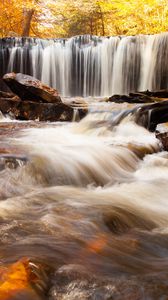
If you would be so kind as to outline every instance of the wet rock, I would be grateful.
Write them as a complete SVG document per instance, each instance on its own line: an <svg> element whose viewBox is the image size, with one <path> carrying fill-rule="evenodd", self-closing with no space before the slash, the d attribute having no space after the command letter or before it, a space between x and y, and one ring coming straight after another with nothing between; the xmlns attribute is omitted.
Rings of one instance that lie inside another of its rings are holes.
<svg viewBox="0 0 168 300"><path fill-rule="evenodd" d="M71 121L73 117L73 109L70 107L62 103L55 104L47 103L49 104L40 103L36 103L28 101L23 101L25 102L20 102L19 106L18 119L26 120L30 120L49 121L53 122L56 121Z"/></svg>
<svg viewBox="0 0 168 300"><path fill-rule="evenodd" d="M9 88L2 79L1 77L0 80L0 90L4 91L5 92L11 92L11 90ZM0 76L2 75L1 73Z"/></svg>
<svg viewBox="0 0 168 300"><path fill-rule="evenodd" d="M19 104L22 102L12 98L0 98L0 111L4 114L8 114L12 113L17 119L18 114L18 110Z"/></svg>
<svg viewBox="0 0 168 300"><path fill-rule="evenodd" d="M159 102L147 105L143 105L143 106L137 108L135 113L134 114L135 119L136 123L143 126L149 130L151 131L155 131L157 125L168 121L168 101L161 101Z"/></svg>
<svg viewBox="0 0 168 300"><path fill-rule="evenodd" d="M0 92L0 109L3 114L10 114L15 118L21 120L28 120L51 121L53 122L58 121L73 121L79 120L84 117L87 113L87 108L85 102L71 103L62 103L61 99L58 95L57 91L43 84L38 80L30 76L19 73L18 74L10 73L11 74L6 74L3 78L4 81L10 88L15 94L19 95L19 97L12 93Z"/></svg>
<svg viewBox="0 0 168 300"><path fill-rule="evenodd" d="M80 120L87 115L88 111L88 105L86 101L85 101L81 98L64 98L63 100L63 104L64 103L68 105L73 108L74 112L73 121L78 121Z"/></svg>
<svg viewBox="0 0 168 300"><path fill-rule="evenodd" d="M163 123L168 122L168 100L163 100L165 101L158 101L154 103L143 104L135 106L130 109L125 110L124 113L121 113L118 118L115 119L115 122L112 122L112 125L115 126L119 124L127 115L132 115L132 120L134 120L137 124L146 128L150 131L154 132L158 124L162 124Z"/></svg>
<svg viewBox="0 0 168 300"><path fill-rule="evenodd" d="M51 300L60 300L67 299L76 300L80 299L82 300L101 299L106 300L111 298L114 293L114 287L111 289L110 285L106 284L97 278L84 267L79 265L72 264L70 265L66 265L60 268L55 274L55 278L53 280L54 286L50 289L49 294Z"/></svg>
<svg viewBox="0 0 168 300"><path fill-rule="evenodd" d="M156 276L132 276L126 275L119 276L119 274L115 273L110 276L105 276L95 275L87 270L81 270L80 266L70 265L69 268L65 266L59 269L52 280L52 286L49 292L49 300L62 300L66 299L77 300L117 300L136 300L151 299L155 300L162 299L167 299L167 290L168 286L167 281L167 275L163 278Z"/></svg>
<svg viewBox="0 0 168 300"><path fill-rule="evenodd" d="M0 154L0 171L1 171L7 168L12 169L17 169L19 167L23 166L28 160L28 158L27 157L23 155L21 156L22 155L10 154Z"/></svg>
<svg viewBox="0 0 168 300"><path fill-rule="evenodd" d="M77 121L81 120L83 118L87 115L88 111L88 109L84 108L78 108L76 109L78 113L78 117ZM76 121L75 119L74 121Z"/></svg>
<svg viewBox="0 0 168 300"><path fill-rule="evenodd" d="M16 95L12 93L1 91L0 92L0 101L2 99L3 101L3 99L16 101L20 101L21 99Z"/></svg>
<svg viewBox="0 0 168 300"><path fill-rule="evenodd" d="M42 82L35 78L31 76L20 73L9 73L5 75L4 74L3 80L12 91L14 93L19 96L22 100L26 100L38 102L61 103L61 99L58 94L58 91L42 83Z"/></svg>
<svg viewBox="0 0 168 300"><path fill-rule="evenodd" d="M4 99L0 99L0 109L3 114L12 114L16 119L23 120L30 120L49 121L71 121L73 118L73 108L63 103L38 103L30 101L22 101L6 99L2 98Z"/></svg>
<svg viewBox="0 0 168 300"><path fill-rule="evenodd" d="M130 95L134 95L133 96L137 94L144 95L151 97L161 98L168 99L168 89L164 89L160 90L150 91L149 90L136 93L130 93Z"/></svg>
<svg viewBox="0 0 168 300"><path fill-rule="evenodd" d="M150 91L146 91L130 93L128 94L130 95L114 95L110 97L107 101L111 102L120 103L128 102L129 103L151 103L156 102L162 99L163 100L167 100L168 98L168 90Z"/></svg>
<svg viewBox="0 0 168 300"><path fill-rule="evenodd" d="M131 103L151 103L157 101L156 99L147 95L140 93L130 93L129 96L125 95L115 95L111 96L108 100L108 102L122 103L126 102Z"/></svg>
<svg viewBox="0 0 168 300"><path fill-rule="evenodd" d="M160 141L163 147L163 150L168 151L168 132L162 132L164 133L157 131L156 132L156 139L157 137Z"/></svg>
<svg viewBox="0 0 168 300"><path fill-rule="evenodd" d="M133 229L138 228L142 229L143 230L151 230L155 228L156 227L155 223L147 219L143 218L136 213L127 210L119 207L115 207L110 211L110 209L103 215L104 222L107 227L113 234L117 235L121 235L127 233Z"/></svg>

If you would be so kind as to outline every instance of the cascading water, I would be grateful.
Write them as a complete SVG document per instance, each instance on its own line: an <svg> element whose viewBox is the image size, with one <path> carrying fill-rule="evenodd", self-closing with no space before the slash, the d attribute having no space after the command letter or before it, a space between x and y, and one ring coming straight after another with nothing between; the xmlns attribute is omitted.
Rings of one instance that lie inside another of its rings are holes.
<svg viewBox="0 0 168 300"><path fill-rule="evenodd" d="M98 103L93 102L90 106L90 112L82 121L69 123L49 123L12 121L1 116L0 129L1 136L0 159L0 251L1 257L0 274L4 274L0 284L0 298L9 300L13 299L40 300L87 300L108 299L121 300L166 299L167 295L168 258L168 209L167 202L168 188L167 184L168 168L168 157L167 152L162 152L160 143L151 132L135 123L136 119L134 105L122 104L114 104L102 102ZM34 274L25 278L25 264L27 272ZM6 298L2 296L7 285L8 291ZM15 288L11 288L13 277Z"/></svg>
<svg viewBox="0 0 168 300"><path fill-rule="evenodd" d="M80 121L76 107L72 123L63 123L24 122L13 120L0 114L0 259L0 299L5 300L129 300L163 300L168 298L168 285L167 281L168 271L168 208L167 201L168 153L163 151L159 140L144 127L154 130L158 120L165 121L164 112L168 104L139 105L123 103L119 104L107 102L90 97L86 99L89 109L88 115ZM13 71L30 74L59 89L63 96L88 96L93 95L104 96L138 90L168 88L168 56L168 34L148 36L100 38L88 36L75 37L68 40L42 40L34 38L9 38L0 40L0 74Z"/></svg>
<svg viewBox="0 0 168 300"><path fill-rule="evenodd" d="M44 40L36 38L8 38L0 40L0 75L13 71L32 75L47 84L58 89L63 96L109 96L113 94L127 94L130 92L140 90L151 90L168 88L168 33L157 35L151 35L147 36L143 35L130 37L113 37L79 36L68 39L63 39Z"/></svg>

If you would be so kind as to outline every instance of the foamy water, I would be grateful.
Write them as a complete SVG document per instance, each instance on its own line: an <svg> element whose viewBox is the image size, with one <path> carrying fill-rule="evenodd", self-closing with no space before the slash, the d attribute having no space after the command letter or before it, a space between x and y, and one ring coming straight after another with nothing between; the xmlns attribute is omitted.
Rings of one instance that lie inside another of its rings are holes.
<svg viewBox="0 0 168 300"><path fill-rule="evenodd" d="M25 128L22 122L16 125L18 130L10 129L5 137L5 142L9 144L18 154L23 152L27 160L22 160L17 156L21 163L12 168L7 164L5 168L1 170L0 185L0 224L1 228L0 233L1 246L0 247L1 263L8 265L26 256L38 269L45 271L45 278L41 275L39 298L32 298L25 294L24 299L74 300L83 299L166 299L167 295L168 253L168 204L167 200L168 190L167 180L168 172L168 157L167 152L161 152L161 146L154 134L134 123L132 116L127 113L116 126L115 120L127 107L113 105L106 113L104 105L100 105L92 110L81 122L46 124L33 123ZM19 295L17 299L23 299ZM2 144L4 139L2 134Z"/></svg>

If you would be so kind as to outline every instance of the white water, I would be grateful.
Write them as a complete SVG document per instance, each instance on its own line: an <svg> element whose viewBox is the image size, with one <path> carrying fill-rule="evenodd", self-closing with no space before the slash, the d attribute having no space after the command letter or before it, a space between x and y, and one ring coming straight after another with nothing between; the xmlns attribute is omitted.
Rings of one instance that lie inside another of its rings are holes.
<svg viewBox="0 0 168 300"><path fill-rule="evenodd" d="M94 36L86 36L76 37L66 40L44 40L28 38L23 39L15 38L0 41L0 59L4 62L0 68L0 74L13 71L34 75L45 83L58 89L63 96L70 96L74 95L81 96L109 96L113 94L127 94L132 91L143 90L153 90L157 89L168 88L168 33L158 35L139 36L129 37L116 37L102 38Z"/></svg>
<svg viewBox="0 0 168 300"><path fill-rule="evenodd" d="M42 295L34 298L29 297L24 299L60 300L95 299L134 299L137 292L140 300L146 299L159 300L167 296L168 252L167 236L168 232L168 205L167 201L168 189L167 183L168 169L168 157L167 152L162 152L159 140L155 138L155 134L134 123L133 116L126 114L116 126L115 119L120 120L121 113L128 109L127 104L93 103L90 113L80 122L66 123L12 122L5 118L0 122L1 136L1 152L0 163L6 159L6 165L0 172L0 241L1 265L14 262L24 257L28 257L31 263L40 269L45 270L48 278L46 293L42 284ZM22 163L11 169L8 159L9 154ZM8 150L6 157L3 149ZM28 160L22 160L23 154ZM23 299L22 295L14 299Z"/></svg>

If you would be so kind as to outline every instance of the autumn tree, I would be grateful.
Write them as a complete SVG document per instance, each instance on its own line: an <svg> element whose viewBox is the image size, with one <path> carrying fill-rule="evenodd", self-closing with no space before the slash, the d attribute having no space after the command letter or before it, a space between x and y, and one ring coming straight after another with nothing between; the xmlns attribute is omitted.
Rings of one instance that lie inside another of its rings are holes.
<svg viewBox="0 0 168 300"><path fill-rule="evenodd" d="M3 38L3 36L8 36L12 35L21 36L38 35L38 22L40 22L40 18L42 15L41 1L37 0L20 0L14 1L16 0L1 0L0 5L0 34Z"/></svg>
<svg viewBox="0 0 168 300"><path fill-rule="evenodd" d="M55 37L70 37L76 35L87 34L104 36L115 35L122 35L149 34L158 33L168 30L168 9L167 0L16 0L0 0L0 37L13 35L22 36L34 36L50 38Z"/></svg>

